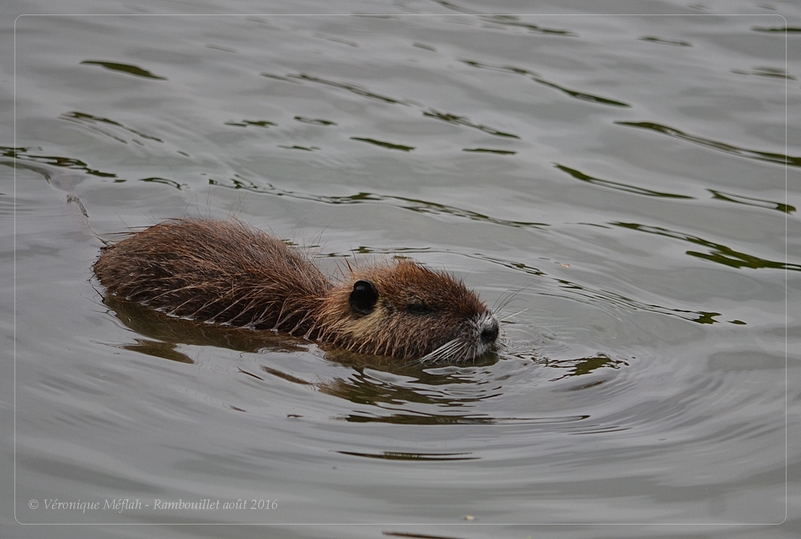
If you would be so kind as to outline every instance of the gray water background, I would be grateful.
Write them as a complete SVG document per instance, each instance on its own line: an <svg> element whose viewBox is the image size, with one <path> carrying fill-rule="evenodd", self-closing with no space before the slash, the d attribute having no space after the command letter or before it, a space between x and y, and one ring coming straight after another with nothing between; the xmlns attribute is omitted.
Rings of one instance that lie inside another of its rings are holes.
<svg viewBox="0 0 801 539"><path fill-rule="evenodd" d="M799 530L799 230L798 136L800 7L791 3L629 2L626 16L610 4L501 5L476 2L307 3L266 7L254 4L17 3L2 5L2 111L3 375L0 379L3 434L0 534L5 537L540 537L793 537ZM102 236L185 215L239 218L308 249L318 264L334 276L345 261L407 256L462 277L503 318L503 344L495 361L480 365L421 369L337 356L302 341L260 341L163 319L128 305L106 303L90 269ZM44 12L74 13L68 16L16 16ZM178 501L198 504L195 509L169 508ZM142 505L109 507L117 499Z"/></svg>

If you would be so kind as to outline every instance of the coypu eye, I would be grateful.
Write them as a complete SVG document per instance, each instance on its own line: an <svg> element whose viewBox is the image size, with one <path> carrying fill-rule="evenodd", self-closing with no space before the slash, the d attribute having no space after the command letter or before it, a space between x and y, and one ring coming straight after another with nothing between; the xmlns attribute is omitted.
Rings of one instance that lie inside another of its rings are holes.
<svg viewBox="0 0 801 539"><path fill-rule="evenodd" d="M355 282L349 298L349 304L354 311L361 314L366 315L371 313L378 299L378 293L373 284L368 281L360 280Z"/></svg>
<svg viewBox="0 0 801 539"><path fill-rule="evenodd" d="M435 310L433 308L423 303L413 303L406 306L406 311L411 314L418 315L422 315L429 314Z"/></svg>

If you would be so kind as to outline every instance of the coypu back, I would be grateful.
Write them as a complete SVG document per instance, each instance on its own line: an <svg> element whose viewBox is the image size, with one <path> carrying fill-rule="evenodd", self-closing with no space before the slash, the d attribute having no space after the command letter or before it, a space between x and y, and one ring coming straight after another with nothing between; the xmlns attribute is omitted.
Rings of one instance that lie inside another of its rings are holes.
<svg viewBox="0 0 801 539"><path fill-rule="evenodd" d="M94 266L94 271L100 281L111 293L178 316L219 323L263 329L274 329L297 334L305 333L312 321L310 315L332 286L323 274L302 255L273 236L234 220L218 221L199 219L181 219L162 222L105 248Z"/></svg>

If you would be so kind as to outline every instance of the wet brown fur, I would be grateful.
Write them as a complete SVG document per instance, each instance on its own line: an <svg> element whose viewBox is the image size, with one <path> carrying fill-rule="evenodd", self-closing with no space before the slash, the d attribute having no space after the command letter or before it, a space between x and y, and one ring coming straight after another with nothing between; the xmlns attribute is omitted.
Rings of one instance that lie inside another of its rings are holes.
<svg viewBox="0 0 801 539"><path fill-rule="evenodd" d="M235 220L176 219L162 222L105 248L94 266L94 273L110 293L178 316L241 327L275 330L325 342L349 351L407 359L422 357L454 339L477 339L468 320L492 315L473 292L447 274L430 270L412 261L402 260L364 267L349 268L341 284L334 286L310 260L275 237ZM371 282L380 294L374 308L368 315L355 312L348 302L355 282L360 280Z"/></svg>

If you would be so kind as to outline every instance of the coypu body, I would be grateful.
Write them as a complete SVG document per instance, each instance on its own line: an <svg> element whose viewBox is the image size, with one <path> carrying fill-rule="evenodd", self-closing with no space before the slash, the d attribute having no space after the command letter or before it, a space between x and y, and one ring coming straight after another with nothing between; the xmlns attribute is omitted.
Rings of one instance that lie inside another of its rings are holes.
<svg viewBox="0 0 801 539"><path fill-rule="evenodd" d="M272 236L235 220L177 219L163 222L136 233L113 245L106 246L93 268L96 276L109 293L181 317L259 330L273 330L322 342L353 352L435 363L467 363L489 351L499 335L498 320L471 290L447 274L430 270L413 261L399 260L384 264L353 268L349 266L342 282L334 286L305 255Z"/></svg>

